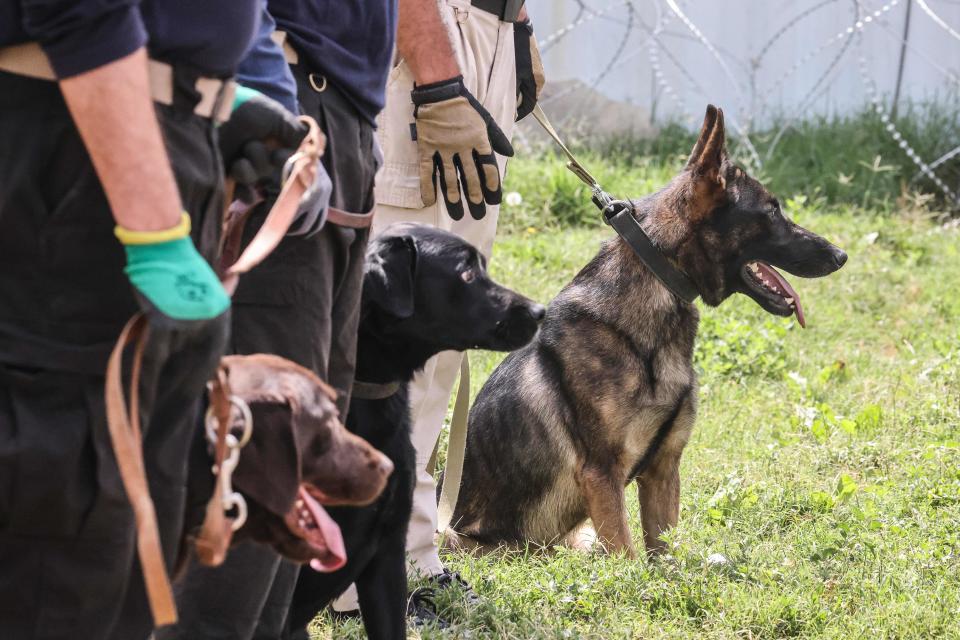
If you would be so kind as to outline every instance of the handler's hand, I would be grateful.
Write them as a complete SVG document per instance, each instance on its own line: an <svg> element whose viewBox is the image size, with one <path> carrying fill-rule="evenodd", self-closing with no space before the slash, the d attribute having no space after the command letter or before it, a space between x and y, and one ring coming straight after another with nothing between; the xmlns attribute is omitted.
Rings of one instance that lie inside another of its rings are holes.
<svg viewBox="0 0 960 640"><path fill-rule="evenodd" d="M520 121L532 112L538 101L545 82L545 77L540 53L533 30L532 23L528 20L514 24L514 34L517 92L517 108L516 121Z"/></svg>
<svg viewBox="0 0 960 640"><path fill-rule="evenodd" d="M172 229L154 232L131 231L118 226L114 231L126 250L127 264L124 271L134 288L138 301L153 325L169 326L181 324L185 321L199 321L213 319L224 313L230 306L229 297L212 269L197 251L190 237L190 217L183 213L181 223Z"/></svg>
<svg viewBox="0 0 960 640"><path fill-rule="evenodd" d="M238 186L245 187L238 194L244 199L249 199L256 188L265 187L269 190L279 191L279 182L281 170L287 159L293 154L308 131L307 127L279 103L255 90L240 86L237 90L230 119L219 127L218 134L220 152L223 159L226 174L235 180Z"/></svg>
<svg viewBox="0 0 960 640"><path fill-rule="evenodd" d="M421 198L425 206L435 204L437 195L437 175L448 214L453 220L460 220L464 214L461 189L465 190L471 216L478 220L486 216L485 204L499 204L501 200L501 180L494 152L507 156L513 156L513 146L491 116L464 86L462 75L448 80L416 87L412 92L420 166Z"/></svg>

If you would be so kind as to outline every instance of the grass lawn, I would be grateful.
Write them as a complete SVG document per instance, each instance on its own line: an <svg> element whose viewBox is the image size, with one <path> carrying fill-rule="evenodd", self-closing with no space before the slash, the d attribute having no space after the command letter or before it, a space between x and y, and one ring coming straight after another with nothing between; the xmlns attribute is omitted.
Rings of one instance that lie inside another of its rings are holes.
<svg viewBox="0 0 960 640"><path fill-rule="evenodd" d="M670 555L653 561L631 561L558 549L554 554L445 555L446 562L472 584L484 603L470 610L454 597L443 598L444 613L457 624L448 632L411 630L411 637L504 638L905 638L960 637L960 350L960 232L913 215L875 216L859 209L818 212L795 201L788 209L800 223L822 233L848 251L850 259L844 270L825 280L790 278L804 301L809 328L766 314L748 298L738 295L715 310L702 307L697 363L701 375L699 420L683 460L680 524L668 536ZM515 231L497 244L491 270L496 278L545 303L584 265L611 231L602 227L565 231ZM323 615L314 623L315 638L364 637L359 623L335 626ZM471 358L475 380L484 381L502 356L480 352ZM635 488L627 490L634 540L642 539Z"/></svg>

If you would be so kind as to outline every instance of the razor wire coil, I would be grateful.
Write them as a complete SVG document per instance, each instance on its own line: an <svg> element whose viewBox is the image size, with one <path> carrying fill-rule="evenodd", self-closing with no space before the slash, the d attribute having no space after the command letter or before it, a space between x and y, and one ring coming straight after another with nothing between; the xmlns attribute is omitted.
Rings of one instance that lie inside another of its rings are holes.
<svg viewBox="0 0 960 640"><path fill-rule="evenodd" d="M723 82L738 108L727 109L727 120L746 156L742 160L760 170L773 157L781 138L821 100L827 99L849 75L847 61L853 56L864 97L883 130L917 169L914 181L923 175L955 206L960 206L960 184L953 188L938 171L960 156L960 144L926 162L897 126L874 75L884 70L870 65L862 43L865 32L878 33L885 40L944 77L948 88L960 88L960 69L948 59L929 54L891 26L892 10L914 2L926 18L951 40L960 43L960 31L933 8L934 0L810 0L798 8L759 45L755 54L740 58L724 47L724 37L707 34L697 21L696 0L615 0L604 4L596 0L550 0L556 4L571 7L574 18L539 40L543 54L568 47L576 52L576 33L583 29L603 29L604 41L591 43L601 61L582 81L545 98L545 106L573 95L582 85L595 92L635 59L645 57L650 75L650 118L652 123L662 98L669 101L672 116L691 125L694 120L684 96L694 95L712 102L715 95L703 80ZM791 31L807 27L814 16L824 23L823 13L853 10L839 21L847 24L798 55L779 74L770 61L778 46ZM755 125L777 106L771 102L788 86L796 92L796 80L802 74L806 87L769 137L761 138L765 147L762 155L753 138ZM698 45L717 72L705 77L703 67L691 68L685 52ZM580 116L589 121L590 112L576 113L576 104L563 120ZM771 78L764 86L759 82L761 70ZM947 4L960 4L960 0L935 0ZM959 44L954 59L960 61Z"/></svg>

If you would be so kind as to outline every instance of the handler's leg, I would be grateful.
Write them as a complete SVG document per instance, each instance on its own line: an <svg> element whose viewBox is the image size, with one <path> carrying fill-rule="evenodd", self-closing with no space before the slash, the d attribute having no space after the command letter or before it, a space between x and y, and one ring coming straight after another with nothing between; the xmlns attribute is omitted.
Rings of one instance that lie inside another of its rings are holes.
<svg viewBox="0 0 960 640"><path fill-rule="evenodd" d="M491 255L500 206L487 205L485 218L478 221L469 216L457 221L450 219L440 198L434 206L423 207L419 190L418 155L416 144L409 136L413 107L410 93L414 85L412 74L404 62L391 71L387 84L385 109L379 119L378 137L384 150L384 166L376 185L377 212L374 224L374 235L391 224L399 222L421 223L448 230L471 242L489 259ZM451 352L441 354L430 361L410 386L413 443L417 451L417 479L413 508L407 540L408 570L412 575L435 575L443 572L434 535L437 521L435 482L426 467L439 436L463 354ZM452 38L452 43L466 86L491 114L507 136L512 135L516 105L515 59L513 47L513 26L460 0L447 0L442 12ZM332 605L338 612L357 609L356 589L351 588ZM506 158L498 157L501 175L505 175Z"/></svg>
<svg viewBox="0 0 960 640"><path fill-rule="evenodd" d="M96 175L56 85L0 73L0 139L17 154L0 154L0 220L5 230L0 242L0 403L0 472L0 633L6 638L145 638L151 625L139 572L135 570L135 534L128 499L121 483L106 424L103 391L107 356L124 323L138 308L123 272L123 251L113 236L114 222ZM168 565L176 554L184 508L185 462L196 404L224 342L224 316L210 323L211 332L200 338L154 331L145 356L141 392L141 413L145 434L145 461L157 509L161 538ZM202 231L212 228L200 202L215 208L221 181L212 140L213 124L193 114L191 107L157 107L182 200L191 214L197 248L209 258L216 251L217 237L204 244ZM200 177L187 175L178 161L211 168ZM166 378L174 370L187 373Z"/></svg>

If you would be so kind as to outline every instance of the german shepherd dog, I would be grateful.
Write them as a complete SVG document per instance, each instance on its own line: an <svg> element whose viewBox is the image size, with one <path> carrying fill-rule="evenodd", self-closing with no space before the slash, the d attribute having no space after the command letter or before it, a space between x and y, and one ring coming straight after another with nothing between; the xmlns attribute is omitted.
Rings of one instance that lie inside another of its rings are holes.
<svg viewBox="0 0 960 640"><path fill-rule="evenodd" d="M677 523L680 491L679 462L694 425L698 388L692 360L699 316L695 307L671 293L620 238L605 243L598 254L550 304L538 337L528 346L508 356L487 381L471 411L461 491L453 519L455 537L466 536L482 546L560 543L591 518L598 539L608 551L634 555L624 498L626 484L637 481L645 546L650 553L664 549L660 534ZM714 307L735 292L747 294L772 315L795 316L802 326L805 322L799 296L773 266L805 278L825 276L839 269L848 258L842 250L785 217L777 199L726 156L723 112L711 105L686 168L662 190L632 203L635 211L644 214L641 225L659 250L695 284L705 303Z"/></svg>

